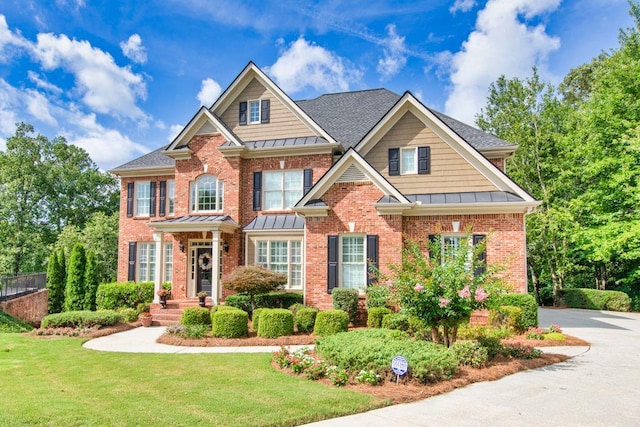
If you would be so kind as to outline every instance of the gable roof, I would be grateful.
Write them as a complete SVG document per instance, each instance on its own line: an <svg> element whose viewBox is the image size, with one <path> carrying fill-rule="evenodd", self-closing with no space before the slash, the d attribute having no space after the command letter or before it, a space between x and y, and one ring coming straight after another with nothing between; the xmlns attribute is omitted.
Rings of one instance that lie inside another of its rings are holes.
<svg viewBox="0 0 640 427"><path fill-rule="evenodd" d="M156 175L160 171L165 170L172 175L175 168L175 160L163 154L164 150L169 146L167 145L159 148L151 152L110 170L109 172L119 176L129 176L135 173L135 176Z"/></svg>

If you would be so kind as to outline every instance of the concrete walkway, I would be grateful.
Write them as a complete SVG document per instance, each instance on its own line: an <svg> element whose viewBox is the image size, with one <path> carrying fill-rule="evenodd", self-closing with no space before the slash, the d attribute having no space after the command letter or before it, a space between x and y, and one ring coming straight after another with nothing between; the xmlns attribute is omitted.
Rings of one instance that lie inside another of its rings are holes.
<svg viewBox="0 0 640 427"><path fill-rule="evenodd" d="M139 353L181 353L185 354L202 353L268 353L280 350L280 346L246 347L198 347L176 346L157 343L156 340L165 332L165 327L141 327L90 340L83 344L83 347L94 350L112 352ZM295 350L299 348L312 346L293 345L285 347L291 350Z"/></svg>
<svg viewBox="0 0 640 427"><path fill-rule="evenodd" d="M620 313L570 309L541 309L539 323L543 328L553 324L559 324L566 333L587 340L592 344L590 349L565 362L508 376L493 382L476 383L452 392L409 404L397 405L368 412L311 424L315 426L386 426L520 426L543 425L572 426L640 426L640 314Z"/></svg>

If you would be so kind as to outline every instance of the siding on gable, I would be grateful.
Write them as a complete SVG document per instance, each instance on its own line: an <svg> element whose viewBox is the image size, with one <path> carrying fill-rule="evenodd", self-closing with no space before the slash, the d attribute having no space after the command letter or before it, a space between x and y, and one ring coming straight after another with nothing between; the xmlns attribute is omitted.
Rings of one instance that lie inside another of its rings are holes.
<svg viewBox="0 0 640 427"><path fill-rule="evenodd" d="M484 191L493 191L498 189L462 157L410 112L407 112L367 154L365 158L373 167L382 173L384 177L400 191L407 194ZM418 146L431 146L431 174L388 176L388 148L416 147Z"/></svg>
<svg viewBox="0 0 640 427"><path fill-rule="evenodd" d="M311 130L302 122L282 103L258 81L254 78L239 95L236 99L221 115L222 120L242 141L250 141L307 136L315 136L314 132ZM255 124L239 125L238 103L242 101L257 100L263 98L270 98L270 122L266 124Z"/></svg>

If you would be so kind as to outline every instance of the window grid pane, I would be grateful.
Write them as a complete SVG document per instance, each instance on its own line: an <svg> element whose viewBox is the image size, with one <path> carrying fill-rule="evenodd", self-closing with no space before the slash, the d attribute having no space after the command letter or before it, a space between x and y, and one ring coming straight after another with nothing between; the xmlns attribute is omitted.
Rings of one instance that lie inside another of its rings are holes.
<svg viewBox="0 0 640 427"><path fill-rule="evenodd" d="M341 286L348 288L353 288L357 289L365 287L366 282L366 270L364 244L364 237L360 236L344 236L342 239L342 258L341 256L342 279Z"/></svg>
<svg viewBox="0 0 640 427"><path fill-rule="evenodd" d="M416 151L415 147L410 149L401 149L401 173L406 174L417 173L416 164Z"/></svg>
<svg viewBox="0 0 640 427"><path fill-rule="evenodd" d="M164 281L172 283L173 263L173 243L165 243L165 262Z"/></svg>
<svg viewBox="0 0 640 427"><path fill-rule="evenodd" d="M136 216L148 216L150 213L150 182L140 182L136 184Z"/></svg>
<svg viewBox="0 0 640 427"><path fill-rule="evenodd" d="M167 184L167 213L170 215L174 214L175 204L175 181L168 181Z"/></svg>
<svg viewBox="0 0 640 427"><path fill-rule="evenodd" d="M268 242L264 241L259 241L257 244L257 252L256 263L261 266L265 268L268 268Z"/></svg>
<svg viewBox="0 0 640 427"><path fill-rule="evenodd" d="M260 101L250 101L250 123L259 123L260 121Z"/></svg>
<svg viewBox="0 0 640 427"><path fill-rule="evenodd" d="M199 178L194 182L191 183L191 189L190 193L191 199L191 211L196 212L203 211L221 211L223 208L223 193L224 189L223 182L219 180L214 176L206 175Z"/></svg>

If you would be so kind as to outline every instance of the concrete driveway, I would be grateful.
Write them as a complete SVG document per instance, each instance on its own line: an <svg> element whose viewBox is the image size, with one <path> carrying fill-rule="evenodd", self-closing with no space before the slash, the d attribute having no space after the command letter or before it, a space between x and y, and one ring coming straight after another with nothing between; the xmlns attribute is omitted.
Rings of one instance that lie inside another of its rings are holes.
<svg viewBox="0 0 640 427"><path fill-rule="evenodd" d="M317 426L517 426L543 425L566 426L640 426L640 314L636 314L569 309L539 309L539 323L542 328L557 323L567 333L589 341L592 345L589 350L562 363L505 377L495 382L477 383L455 391L413 403L393 406L359 414L311 424Z"/></svg>

